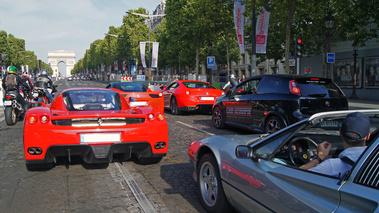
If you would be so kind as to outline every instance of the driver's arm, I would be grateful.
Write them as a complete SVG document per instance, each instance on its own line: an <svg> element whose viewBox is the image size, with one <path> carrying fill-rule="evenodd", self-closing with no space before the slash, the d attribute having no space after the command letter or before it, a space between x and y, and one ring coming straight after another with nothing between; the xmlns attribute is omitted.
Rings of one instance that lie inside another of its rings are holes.
<svg viewBox="0 0 379 213"><path fill-rule="evenodd" d="M317 150L317 157L316 157L311 161L308 163L301 166L300 168L308 170L316 166L320 163L326 159L326 158L329 154L331 148L331 144L329 142L325 141L319 144L318 143ZM321 159L321 162L320 161Z"/></svg>

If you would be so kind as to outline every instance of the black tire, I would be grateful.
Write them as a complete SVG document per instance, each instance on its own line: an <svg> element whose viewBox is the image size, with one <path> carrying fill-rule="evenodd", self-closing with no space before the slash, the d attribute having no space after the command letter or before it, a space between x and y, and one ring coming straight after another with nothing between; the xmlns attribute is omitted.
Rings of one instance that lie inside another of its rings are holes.
<svg viewBox="0 0 379 213"><path fill-rule="evenodd" d="M225 128L225 115L222 110L221 107L217 106L216 106L213 111L212 114L212 122L214 127L218 129L222 129Z"/></svg>
<svg viewBox="0 0 379 213"><path fill-rule="evenodd" d="M44 171L49 170L53 168L53 163L47 163L43 164L26 164L26 169L29 171Z"/></svg>
<svg viewBox="0 0 379 213"><path fill-rule="evenodd" d="M138 159L138 163L141 164L147 165L148 164L155 164L159 163L162 159L162 157L149 157L147 158L142 158Z"/></svg>
<svg viewBox="0 0 379 213"><path fill-rule="evenodd" d="M16 109L12 108L14 107L5 107L4 112L6 123L9 126L15 125L17 120L17 116Z"/></svg>
<svg viewBox="0 0 379 213"><path fill-rule="evenodd" d="M180 113L178 108L177 101L175 97L172 97L170 102L170 106L171 114L175 115L179 115Z"/></svg>
<svg viewBox="0 0 379 213"><path fill-rule="evenodd" d="M222 185L219 169L216 162L214 156L208 153L203 156L200 160L196 171L197 175L197 184L200 200L202 205L207 212L229 212L233 209L226 198Z"/></svg>
<svg viewBox="0 0 379 213"><path fill-rule="evenodd" d="M268 117L270 118L266 121L265 128L265 133L266 133L270 134L275 132L285 127L285 126L282 120L276 116L271 116L273 117Z"/></svg>

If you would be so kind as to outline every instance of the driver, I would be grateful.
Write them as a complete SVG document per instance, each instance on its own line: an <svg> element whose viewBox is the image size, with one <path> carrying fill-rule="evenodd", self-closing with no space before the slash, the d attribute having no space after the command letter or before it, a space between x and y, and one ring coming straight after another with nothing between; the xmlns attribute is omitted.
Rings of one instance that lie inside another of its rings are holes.
<svg viewBox="0 0 379 213"><path fill-rule="evenodd" d="M325 160L329 153L331 149L331 145L329 142L325 141L319 144L317 150L318 155L314 159L308 163L299 168L308 169L311 171L336 177L342 177L344 173L351 169L352 167L366 148L366 142L370 136L370 120L367 116L362 114L363 113L355 112L347 115L343 121L340 130L340 135L342 138L344 147L344 151L339 154L338 158L333 158Z"/></svg>

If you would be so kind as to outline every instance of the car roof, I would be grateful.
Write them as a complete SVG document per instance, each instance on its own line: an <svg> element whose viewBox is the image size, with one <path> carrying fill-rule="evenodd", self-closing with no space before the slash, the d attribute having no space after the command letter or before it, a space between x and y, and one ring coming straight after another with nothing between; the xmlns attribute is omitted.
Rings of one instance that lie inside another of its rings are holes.
<svg viewBox="0 0 379 213"><path fill-rule="evenodd" d="M280 74L271 75L273 74L268 74L266 75L262 75L254 76L248 79L260 78L267 77L276 78L293 79L312 79L312 78L324 80L331 80L327 78L317 77L301 75L296 75Z"/></svg>

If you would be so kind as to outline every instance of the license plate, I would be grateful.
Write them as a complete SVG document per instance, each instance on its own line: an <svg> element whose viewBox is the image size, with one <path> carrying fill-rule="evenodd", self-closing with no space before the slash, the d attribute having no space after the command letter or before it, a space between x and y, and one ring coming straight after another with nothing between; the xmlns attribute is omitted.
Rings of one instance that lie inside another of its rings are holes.
<svg viewBox="0 0 379 213"><path fill-rule="evenodd" d="M116 143L120 143L121 141L121 133L83 133L85 134L80 134L80 143L105 143L109 142Z"/></svg>
<svg viewBox="0 0 379 213"><path fill-rule="evenodd" d="M12 101L4 101L4 106L11 106L12 105Z"/></svg>
<svg viewBox="0 0 379 213"><path fill-rule="evenodd" d="M200 97L200 100L209 100L213 101L214 99L214 97Z"/></svg>
<svg viewBox="0 0 379 213"><path fill-rule="evenodd" d="M147 102L130 102L130 106L134 107L139 106L147 106L148 105Z"/></svg>

